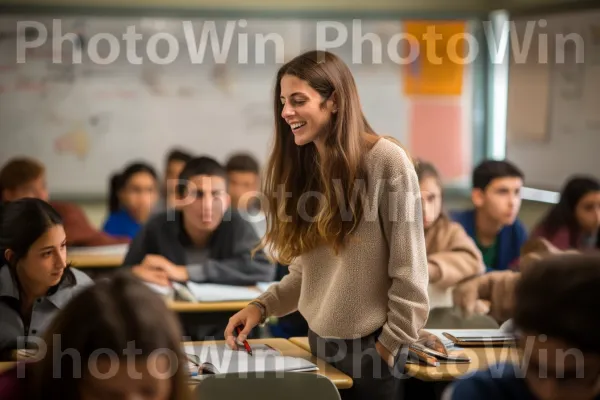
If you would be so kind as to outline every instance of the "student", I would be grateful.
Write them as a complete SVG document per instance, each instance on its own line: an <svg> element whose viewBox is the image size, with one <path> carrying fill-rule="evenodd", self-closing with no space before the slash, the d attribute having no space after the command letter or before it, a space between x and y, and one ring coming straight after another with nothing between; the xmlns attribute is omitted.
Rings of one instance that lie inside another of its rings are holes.
<svg viewBox="0 0 600 400"><path fill-rule="evenodd" d="M520 192L523 185L523 174L517 167L506 161L487 160L478 165L473 172L472 183L473 187L471 197L475 209L460 212L452 214L452 218L462 225L466 231L473 239L482 253L487 271L510 269L519 258L521 247L527 239L527 233L525 227L517 218L521 202L521 196Z"/></svg>
<svg viewBox="0 0 600 400"><path fill-rule="evenodd" d="M237 210L244 218L252 223L256 230L257 234L261 239L264 235L266 230L266 222L264 214L261 209L261 198L257 196L260 189L260 172L258 163L250 154L236 154L231 156L226 164L226 168L228 177L228 191L231 198L232 207Z"/></svg>
<svg viewBox="0 0 600 400"><path fill-rule="evenodd" d="M353 387L342 392L343 398L395 399L407 353L407 345L416 341L428 315L428 271L422 219L418 180L413 165L404 151L394 143L377 135L365 119L353 77L349 69L339 57L327 52L311 51L297 57L281 67L277 75L274 96L276 128L273 151L266 169L266 197L276 199L270 202L267 211L267 232L262 244L271 246L278 262L289 266L289 274L231 319L225 333L229 346L235 346L234 330L238 326L245 326L238 340L243 340L251 329L270 316L284 316L298 309L308 322L311 352L353 377Z"/></svg>
<svg viewBox="0 0 600 400"><path fill-rule="evenodd" d="M177 196L176 193L177 182L180 174L187 162L193 158L192 155L184 151L177 149L173 149L168 153L166 161L164 181L162 190L163 196L157 206L156 213L165 211L169 208L174 207L175 201Z"/></svg>
<svg viewBox="0 0 600 400"><path fill-rule="evenodd" d="M443 196L441 179L433 164L421 161L416 164L416 170L419 182L423 207L423 223L425 231L425 238L428 260L430 309L448 310L452 308L452 288L461 281L485 272L481 253L473 241L459 224L450 220L443 211Z"/></svg>
<svg viewBox="0 0 600 400"><path fill-rule="evenodd" d="M158 199L158 193L157 174L151 166L143 163L135 163L128 166L123 172L112 177L109 201L109 208L110 214L103 227L105 233L116 236L125 236L133 239L151 215Z"/></svg>
<svg viewBox="0 0 600 400"><path fill-rule="evenodd" d="M462 311L464 315L468 317L474 314L487 314L501 324L512 318L514 305L514 288L520 277L520 273L512 270L494 271L463 281L454 288L453 299L454 306ZM521 251L522 255L519 260L519 269L522 273L540 260L562 254L575 254L579 252L571 250L562 251L543 238L533 238L524 245Z"/></svg>
<svg viewBox="0 0 600 400"><path fill-rule="evenodd" d="M177 188L179 206L177 210L165 212L155 216L147 223L133 241L123 263L132 268L134 274L149 282L163 286L168 286L170 281L184 282L190 280L196 282L209 282L227 284L254 284L260 281L272 281L274 274L274 268L261 251L252 258L251 251L259 244L259 239L250 223L246 221L234 210L230 209L230 199L227 193L227 175L225 169L216 161L207 157L199 157L188 162L179 177L182 182Z"/></svg>
<svg viewBox="0 0 600 400"><path fill-rule="evenodd" d="M41 341L47 348L32 361L7 371L0 376L0 398L30 400L53 399L69 400L108 399L185 400L192 399L186 358L181 349L181 331L176 317L167 307L164 301L136 279L126 274L118 273L108 280L101 280L94 286L77 295L56 317Z"/></svg>
<svg viewBox="0 0 600 400"><path fill-rule="evenodd" d="M60 215L46 202L33 198L24 198L6 204L2 207L0 221L0 324L0 354L3 359L10 358L11 351L28 345L20 339L40 336L44 331L56 312L64 307L76 292L92 282L87 275L68 266L66 262L66 236Z"/></svg>
<svg viewBox="0 0 600 400"><path fill-rule="evenodd" d="M597 293L600 282L600 255L559 255L543 259L521 274L515 293L514 330L516 334L518 351L524 355L522 365L501 364L456 381L445 394L446 399L494 400L498 399L531 400L552 400L556 399L589 400L600 399L600 351L598 310L600 306L600 298Z"/></svg>
<svg viewBox="0 0 600 400"><path fill-rule="evenodd" d="M5 203L23 198L30 197L48 201L48 190L46 189L45 168L41 163L36 160L28 158L14 158L5 164L0 171L0 200ZM97 246L129 243L130 239L126 237L114 237L106 234L94 228L81 208L74 203L53 201L49 203L61 215L69 246Z"/></svg>
<svg viewBox="0 0 600 400"><path fill-rule="evenodd" d="M547 239L555 246L562 250L575 249L584 251L600 249L600 237L598 233L600 226L600 182L592 177L577 176L570 178L562 190L559 202L554 205L533 231L532 237L542 237Z"/></svg>

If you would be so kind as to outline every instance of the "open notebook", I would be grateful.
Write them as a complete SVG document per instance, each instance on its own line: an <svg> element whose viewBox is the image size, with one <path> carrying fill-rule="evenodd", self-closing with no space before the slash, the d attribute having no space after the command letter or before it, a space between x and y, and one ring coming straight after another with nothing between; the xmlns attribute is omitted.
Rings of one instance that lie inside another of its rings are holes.
<svg viewBox="0 0 600 400"><path fill-rule="evenodd" d="M231 350L226 344L213 344L209 345L185 345L184 350L188 358L188 364L192 377L210 374L280 372L300 372L317 371L318 367L313 363L302 358L282 356L280 352L266 345L256 344L251 345L253 356L249 355L242 347L238 350Z"/></svg>
<svg viewBox="0 0 600 400"><path fill-rule="evenodd" d="M172 282L172 286L168 287L164 287L153 284L148 284L154 291L170 299L181 301L194 302L215 302L238 301L250 301L255 299L273 283L268 283L262 282L257 284L256 288L241 286L207 283L197 283L189 281L184 284L176 282Z"/></svg>

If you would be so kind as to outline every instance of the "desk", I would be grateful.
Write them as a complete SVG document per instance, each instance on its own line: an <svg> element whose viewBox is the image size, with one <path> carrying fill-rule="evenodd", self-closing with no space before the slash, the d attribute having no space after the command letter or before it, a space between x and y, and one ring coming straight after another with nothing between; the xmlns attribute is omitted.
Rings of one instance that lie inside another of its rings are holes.
<svg viewBox="0 0 600 400"><path fill-rule="evenodd" d="M236 312L241 310L249 304L250 300L246 301L236 301L214 302L201 302L195 303L179 301L168 301L167 303L170 310L179 313L208 313L231 312Z"/></svg>
<svg viewBox="0 0 600 400"><path fill-rule="evenodd" d="M406 364L406 374L422 381L432 382L451 381L464 375L475 371L484 369L493 364L505 362L519 362L519 357L516 347L493 347L483 348L477 347L460 349L460 353L468 355L471 358L471 362L467 364L441 364L435 367L413 364ZM310 351L308 340L309 339L305 337L290 338L291 342L304 349Z"/></svg>
<svg viewBox="0 0 600 400"><path fill-rule="evenodd" d="M75 255L68 256L69 261L72 263L74 268L82 269L93 268L117 268L121 266L124 258L124 256L120 255L105 255L83 254Z"/></svg>
<svg viewBox="0 0 600 400"><path fill-rule="evenodd" d="M338 389L347 389L351 387L353 383L351 378L347 375L328 364L324 361L315 357L309 352L304 349L285 339L277 338L272 339L249 339L248 341L250 345L255 344L266 344L280 351L285 356L297 357L305 359L314 363L318 366L319 371L306 373L316 373L324 376L330 379ZM224 341L206 341L202 342L189 342L184 344L195 345L217 344L224 343Z"/></svg>

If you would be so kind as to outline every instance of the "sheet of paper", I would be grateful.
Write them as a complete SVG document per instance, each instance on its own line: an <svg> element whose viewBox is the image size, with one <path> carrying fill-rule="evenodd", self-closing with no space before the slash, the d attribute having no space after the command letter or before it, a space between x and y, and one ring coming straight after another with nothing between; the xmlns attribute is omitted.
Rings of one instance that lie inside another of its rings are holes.
<svg viewBox="0 0 600 400"><path fill-rule="evenodd" d="M200 284L188 281L187 286L198 301L203 302L237 301L252 300L258 297L260 293L258 290L242 286L236 286L213 284L204 283Z"/></svg>
<svg viewBox="0 0 600 400"><path fill-rule="evenodd" d="M277 282L258 282L256 285L258 289L262 292L264 292L269 289L269 287L273 285L279 283Z"/></svg>
<svg viewBox="0 0 600 400"><path fill-rule="evenodd" d="M128 250L129 246L128 244L120 244L118 245L97 246L89 247L69 247L68 252L69 255L106 255L125 256Z"/></svg>

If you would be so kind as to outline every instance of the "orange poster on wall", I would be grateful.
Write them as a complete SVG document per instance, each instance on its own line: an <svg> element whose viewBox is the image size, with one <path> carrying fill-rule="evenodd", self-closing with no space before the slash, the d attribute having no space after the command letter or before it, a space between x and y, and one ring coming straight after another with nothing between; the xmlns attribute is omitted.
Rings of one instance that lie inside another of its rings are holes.
<svg viewBox="0 0 600 400"><path fill-rule="evenodd" d="M464 64L471 63L477 49L469 48L468 41L471 37L466 33L467 23L459 21L413 21L403 23L406 40L403 41L403 58L407 63L402 69L405 95L461 95L463 87Z"/></svg>

